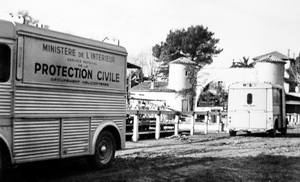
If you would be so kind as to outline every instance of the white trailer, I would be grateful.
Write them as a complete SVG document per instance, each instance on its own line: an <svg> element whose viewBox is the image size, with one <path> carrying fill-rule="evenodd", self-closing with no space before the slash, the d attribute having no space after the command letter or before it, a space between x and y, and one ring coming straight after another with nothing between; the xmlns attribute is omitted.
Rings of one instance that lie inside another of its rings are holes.
<svg viewBox="0 0 300 182"><path fill-rule="evenodd" d="M125 48L115 45L31 26L0 20L0 173L6 164L16 165L29 162L81 156L88 156L96 167L104 167L112 163L115 153L115 149L125 149L126 90L126 62L127 52Z"/></svg>
<svg viewBox="0 0 300 182"><path fill-rule="evenodd" d="M285 108L285 93L283 87L278 85L274 85L269 83L234 83L229 86L228 101L228 128L230 136L235 136L237 132L241 131L249 133L250 132L269 132L270 136L276 136L276 130L286 135L287 129L287 124Z"/></svg>

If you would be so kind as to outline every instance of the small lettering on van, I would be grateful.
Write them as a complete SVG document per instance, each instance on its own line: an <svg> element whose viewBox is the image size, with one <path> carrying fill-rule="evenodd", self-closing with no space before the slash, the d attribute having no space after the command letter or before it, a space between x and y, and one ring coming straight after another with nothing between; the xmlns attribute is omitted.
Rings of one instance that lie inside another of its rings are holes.
<svg viewBox="0 0 300 182"><path fill-rule="evenodd" d="M46 44L43 44L43 51L53 53L66 55L70 55L75 57L76 56L76 52L75 49L70 48L65 46L58 46Z"/></svg>

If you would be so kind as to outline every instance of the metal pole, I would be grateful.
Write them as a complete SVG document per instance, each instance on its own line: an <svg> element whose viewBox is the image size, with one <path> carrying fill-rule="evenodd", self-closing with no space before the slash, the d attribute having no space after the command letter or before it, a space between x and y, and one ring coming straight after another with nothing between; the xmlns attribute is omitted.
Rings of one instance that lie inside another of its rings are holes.
<svg viewBox="0 0 300 182"><path fill-rule="evenodd" d="M191 136L194 135L194 130L195 118L194 114L192 114L191 119L191 125L190 134Z"/></svg>
<svg viewBox="0 0 300 182"><path fill-rule="evenodd" d="M208 120L209 112L207 112L207 114L205 116L205 120L204 121L205 125L204 134L208 134Z"/></svg>
<svg viewBox="0 0 300 182"><path fill-rule="evenodd" d="M221 124L220 119L220 114L219 112L216 116L217 124L217 132L220 132L221 131L220 127L221 129L220 122Z"/></svg>
<svg viewBox="0 0 300 182"><path fill-rule="evenodd" d="M155 138L157 141L160 137L160 114L156 114L156 125L155 134Z"/></svg>
<svg viewBox="0 0 300 182"><path fill-rule="evenodd" d="M179 135L179 115L176 114L175 117L175 123L174 128L175 126L174 130L174 134L175 136Z"/></svg>
<svg viewBox="0 0 300 182"><path fill-rule="evenodd" d="M139 121L138 114L137 114L135 115L134 116L133 129L133 133L132 140L133 142L137 142L139 137L138 130Z"/></svg>

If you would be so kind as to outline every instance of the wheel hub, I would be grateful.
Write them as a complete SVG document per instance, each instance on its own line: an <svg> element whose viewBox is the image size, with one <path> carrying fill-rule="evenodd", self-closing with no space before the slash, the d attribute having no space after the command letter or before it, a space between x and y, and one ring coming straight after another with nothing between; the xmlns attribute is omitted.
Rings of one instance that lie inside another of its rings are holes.
<svg viewBox="0 0 300 182"><path fill-rule="evenodd" d="M106 145L102 145L100 149L100 150L102 154L106 153L107 149Z"/></svg>

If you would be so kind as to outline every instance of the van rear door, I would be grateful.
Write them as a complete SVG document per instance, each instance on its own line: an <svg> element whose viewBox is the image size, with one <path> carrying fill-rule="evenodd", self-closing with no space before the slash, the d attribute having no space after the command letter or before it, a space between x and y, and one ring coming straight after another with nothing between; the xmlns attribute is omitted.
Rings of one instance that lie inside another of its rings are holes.
<svg viewBox="0 0 300 182"><path fill-rule="evenodd" d="M263 88L243 88L239 89L231 89L229 95L229 100L230 106L228 106L230 110L229 109L231 120L231 128L242 129L257 129L266 128L266 115L267 89Z"/></svg>

